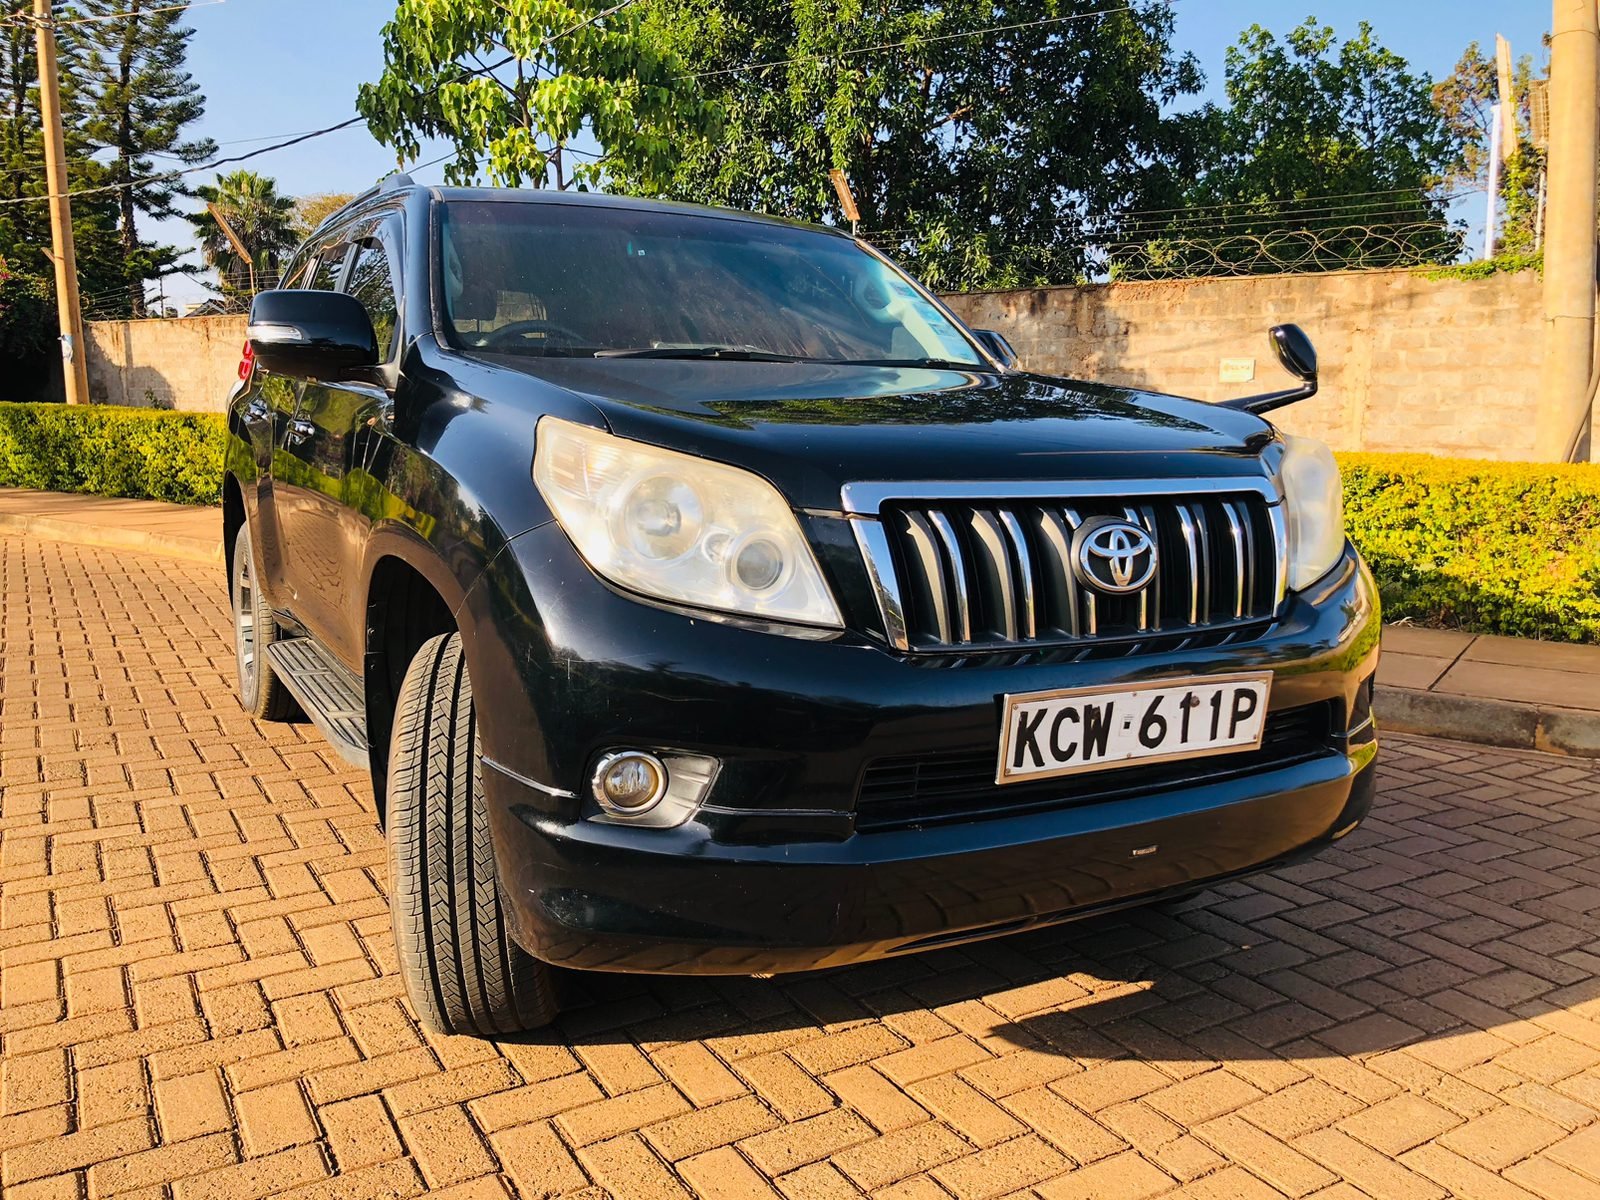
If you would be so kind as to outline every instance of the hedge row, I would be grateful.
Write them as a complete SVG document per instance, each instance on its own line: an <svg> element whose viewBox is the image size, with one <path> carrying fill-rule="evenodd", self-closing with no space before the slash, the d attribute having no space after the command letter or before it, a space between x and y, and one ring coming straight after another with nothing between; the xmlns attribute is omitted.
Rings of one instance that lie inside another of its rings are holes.
<svg viewBox="0 0 1600 1200"><path fill-rule="evenodd" d="M0 403L0 485L115 497L148 498L187 504L214 504L219 502L226 426L221 415L176 412L100 405L81 406Z"/></svg>
<svg viewBox="0 0 1600 1200"><path fill-rule="evenodd" d="M1600 642L1600 464L1565 466L1439 459L1427 455L1342 454L1347 527L1379 581L1387 619L1411 618L1423 624L1562 641ZM219 496L225 427L221 416L98 406L0 404L0 485L211 505Z"/></svg>
<svg viewBox="0 0 1600 1200"><path fill-rule="evenodd" d="M1355 453L1338 455L1343 473L1347 529L1379 581L1386 620L1409 618L1426 625L1560 641L1600 643L1600 463L1564 466L1443 459L1424 455Z"/></svg>

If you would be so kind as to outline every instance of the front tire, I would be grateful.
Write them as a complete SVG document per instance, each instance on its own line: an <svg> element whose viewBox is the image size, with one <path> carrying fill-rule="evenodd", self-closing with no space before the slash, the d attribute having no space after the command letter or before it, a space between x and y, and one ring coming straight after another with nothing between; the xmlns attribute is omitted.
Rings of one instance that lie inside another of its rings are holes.
<svg viewBox="0 0 1600 1200"><path fill-rule="evenodd" d="M248 522L237 531L233 548L230 590L234 620L237 673L237 693L242 707L254 718L275 721L286 721L296 714L297 705L271 664L265 649L278 638L278 629L270 606L259 588Z"/></svg>
<svg viewBox="0 0 1600 1200"><path fill-rule="evenodd" d="M470 679L457 633L428 640L412 661L400 693L394 720L387 780L387 818L391 879L391 911L402 976L415 1011L426 1026L438 1032L493 1036L541 1027L554 1019L558 1010L553 969L524 952L507 934L483 793L481 758Z"/></svg>

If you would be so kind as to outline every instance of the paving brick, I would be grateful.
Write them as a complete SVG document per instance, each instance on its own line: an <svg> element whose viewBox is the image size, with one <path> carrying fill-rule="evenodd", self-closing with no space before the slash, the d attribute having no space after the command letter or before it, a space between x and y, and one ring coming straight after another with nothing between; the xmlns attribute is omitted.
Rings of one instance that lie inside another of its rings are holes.
<svg viewBox="0 0 1600 1200"><path fill-rule="evenodd" d="M173 1143L230 1129L233 1120L221 1082L215 1071L204 1071L157 1081L154 1086L154 1097L163 1142Z"/></svg>
<svg viewBox="0 0 1600 1200"><path fill-rule="evenodd" d="M496 1093L471 1101L468 1106L481 1128L488 1132L554 1116L575 1109L600 1102L605 1096L596 1082L583 1073L560 1078Z"/></svg>
<svg viewBox="0 0 1600 1200"><path fill-rule="evenodd" d="M118 1196L132 1193L137 1189L153 1189L158 1195L164 1186L235 1163L237 1157L232 1137L219 1132L117 1158L112 1158L92 1165L86 1174L90 1196Z"/></svg>
<svg viewBox="0 0 1600 1200"><path fill-rule="evenodd" d="M5 1151L0 1163L0 1182L7 1188L15 1184L59 1174L149 1149L153 1143L151 1123L147 1117L136 1117L115 1123L81 1130L62 1136Z"/></svg>
<svg viewBox="0 0 1600 1200"><path fill-rule="evenodd" d="M1263 1092L1223 1069L1200 1075L1146 1096L1144 1102L1181 1124L1195 1124L1241 1108L1263 1097Z"/></svg>
<svg viewBox="0 0 1600 1200"><path fill-rule="evenodd" d="M985 1200L1022 1189L1056 1175L1069 1164L1069 1160L1047 1142L1035 1135L1024 1135L933 1169L931 1175L961 1200Z"/></svg>
<svg viewBox="0 0 1600 1200"><path fill-rule="evenodd" d="M1035 1190L1047 1200L1144 1200L1170 1190L1174 1183L1173 1179L1135 1152L1129 1151L1036 1185Z"/></svg>
<svg viewBox="0 0 1600 1200"><path fill-rule="evenodd" d="M404 1142L429 1185L439 1187L468 1180L495 1171L495 1162L482 1143L464 1108L459 1105L426 1110L400 1119L399 1126Z"/></svg>
<svg viewBox="0 0 1600 1200"><path fill-rule="evenodd" d="M547 1196L583 1188L589 1181L581 1168L548 1122L540 1122L491 1133L489 1139L503 1171L509 1175L522 1195Z"/></svg>
<svg viewBox="0 0 1600 1200"><path fill-rule="evenodd" d="M690 1106L675 1089L664 1083L649 1088L567 1110L555 1118L557 1126L573 1145L580 1146L641 1128L687 1111Z"/></svg>
<svg viewBox="0 0 1600 1200"><path fill-rule="evenodd" d="M695 1106L708 1106L743 1094L749 1089L701 1043L685 1042L656 1051L651 1056L656 1068L663 1072Z"/></svg>
<svg viewBox="0 0 1600 1200"><path fill-rule="evenodd" d="M592 1178L612 1195L620 1197L659 1197L663 1200L689 1200L689 1194L661 1161L637 1135L629 1134L582 1148L578 1152L579 1160Z"/></svg>
<svg viewBox="0 0 1600 1200"><path fill-rule="evenodd" d="M1363 1110L1337 1123L1338 1128L1386 1154L1395 1155L1435 1138L1460 1124L1461 1118L1449 1111L1408 1092ZM1252 1116L1248 1110L1243 1115Z"/></svg>
<svg viewBox="0 0 1600 1200"><path fill-rule="evenodd" d="M254 1200L258 1197L277 1196L296 1187L325 1178L329 1172L322 1155L316 1147L301 1146L263 1157L251 1159L175 1182L171 1188L175 1200Z"/></svg>
<svg viewBox="0 0 1600 1200"><path fill-rule="evenodd" d="M1453 1129L1437 1140L1439 1145L1489 1170L1499 1171L1530 1156L1564 1137L1566 1132L1558 1125L1519 1108L1504 1105Z"/></svg>
<svg viewBox="0 0 1600 1200"><path fill-rule="evenodd" d="M845 1110L831 1112L784 1125L769 1132L760 1133L741 1142L739 1148L759 1168L770 1176L776 1176L830 1156L846 1148L873 1138L876 1131L855 1113Z"/></svg>
<svg viewBox="0 0 1600 1200"><path fill-rule="evenodd" d="M644 1136L659 1154L670 1163L763 1133L778 1126L780 1121L755 1097L747 1095L723 1103L697 1109L644 1128Z"/></svg>
<svg viewBox="0 0 1600 1200"><path fill-rule="evenodd" d="M247 1155L258 1156L314 1141L318 1136L318 1130L306 1103L300 1084L294 1081L286 1081L235 1096L234 1104L239 1132Z"/></svg>
<svg viewBox="0 0 1600 1200"><path fill-rule="evenodd" d="M1336 1130L1325 1129L1296 1138L1292 1145L1299 1151L1378 1200L1403 1197L1409 1200L1437 1200L1446 1193L1400 1163L1367 1147Z"/></svg>
<svg viewBox="0 0 1600 1200"><path fill-rule="evenodd" d="M834 1156L834 1164L859 1186L870 1191L926 1171L971 1152L971 1147L954 1133L937 1122L926 1122L874 1138L847 1148Z"/></svg>
<svg viewBox="0 0 1600 1200"><path fill-rule="evenodd" d="M678 1171L696 1195L704 1200L771 1200L779 1195L734 1149L724 1148L710 1151L686 1160L678 1165Z"/></svg>
<svg viewBox="0 0 1600 1200"><path fill-rule="evenodd" d="M398 1158L403 1152L397 1133L381 1100L373 1095L320 1106L316 1114L326 1134L328 1147L338 1168L342 1172Z"/></svg>

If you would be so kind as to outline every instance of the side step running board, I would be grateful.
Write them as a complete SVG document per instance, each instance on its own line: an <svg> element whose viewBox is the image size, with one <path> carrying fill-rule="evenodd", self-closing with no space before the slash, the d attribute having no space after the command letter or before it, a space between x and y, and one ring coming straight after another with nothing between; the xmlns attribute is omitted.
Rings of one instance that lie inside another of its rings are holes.
<svg viewBox="0 0 1600 1200"><path fill-rule="evenodd" d="M365 768L370 766L363 683L317 641L308 636L273 642L266 648L269 660L286 687L340 756L353 765Z"/></svg>

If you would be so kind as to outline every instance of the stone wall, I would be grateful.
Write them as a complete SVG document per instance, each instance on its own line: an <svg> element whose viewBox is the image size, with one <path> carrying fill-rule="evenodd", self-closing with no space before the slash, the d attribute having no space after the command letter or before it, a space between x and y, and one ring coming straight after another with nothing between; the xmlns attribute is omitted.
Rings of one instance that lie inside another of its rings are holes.
<svg viewBox="0 0 1600 1200"><path fill-rule="evenodd" d="M1453 456L1510 459L1531 457L1542 346L1541 279L1534 271L1477 280L1431 279L1416 271L1374 272L1096 285L949 296L951 307L972 325L1002 331L1030 369L1214 400L1293 386L1274 357L1265 331L1275 322L1301 324L1319 351L1322 390L1315 398L1273 413L1272 420L1289 432L1318 436L1340 449L1413 450Z"/></svg>
<svg viewBox="0 0 1600 1200"><path fill-rule="evenodd" d="M112 321L90 322L87 327L89 388L94 402L204 412L222 412L236 376L245 337L246 318L240 315L169 320Z"/></svg>
<svg viewBox="0 0 1600 1200"><path fill-rule="evenodd" d="M1266 331L1274 322L1298 322L1320 352L1321 394L1273 415L1285 430L1319 436L1341 449L1415 450L1448 455L1511 459L1531 456L1542 344L1540 278L1534 271L1475 280L1436 280L1404 271L1116 284L957 295L948 301L971 324L1003 331L1029 368L1214 400L1291 386L1269 347ZM221 412L235 377L246 322L242 316L90 324L90 392L101 402Z"/></svg>

